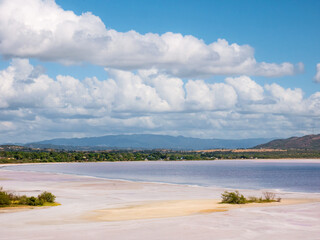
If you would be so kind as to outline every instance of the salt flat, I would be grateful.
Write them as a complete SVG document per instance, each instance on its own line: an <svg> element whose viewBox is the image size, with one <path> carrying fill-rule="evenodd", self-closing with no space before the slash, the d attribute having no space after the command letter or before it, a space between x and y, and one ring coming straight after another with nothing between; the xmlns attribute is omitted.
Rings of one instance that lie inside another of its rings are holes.
<svg viewBox="0 0 320 240"><path fill-rule="evenodd" d="M278 192L278 196L284 199L281 203L263 204L257 204L242 206L226 206L217 204L221 194L225 189L219 188L166 184L119 181L71 175L23 172L7 171L0 168L0 186L9 191L14 191L18 194L37 195L43 191L50 191L56 195L60 206L48 208L39 208L17 211L8 211L0 213L0 239L130 239L183 239L187 240L206 239L319 239L320 233L320 193L296 193ZM245 196L260 196L263 190L240 190Z"/></svg>

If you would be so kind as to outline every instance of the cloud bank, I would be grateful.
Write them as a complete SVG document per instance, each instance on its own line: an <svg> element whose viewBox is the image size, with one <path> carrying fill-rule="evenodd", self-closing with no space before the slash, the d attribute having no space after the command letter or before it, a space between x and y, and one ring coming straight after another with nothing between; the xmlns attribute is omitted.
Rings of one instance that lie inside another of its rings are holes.
<svg viewBox="0 0 320 240"><path fill-rule="evenodd" d="M39 67L32 66L27 59L14 59L9 67L0 71L0 133L2 142L19 137L20 141L37 140L44 137L84 136L112 133L158 132L170 134L203 137L237 138L248 137L254 132L262 136L273 136L277 134L285 135L286 131L301 129L302 124L308 131L315 122L319 122L320 110L320 91L316 93L305 99L301 89L286 89L275 83L261 86L248 76L242 76L234 78L228 77L221 83L208 83L202 80L191 80L184 81L180 78L170 76L155 69L147 70L140 70L135 73L129 71L115 70L108 70L109 79L87 78L81 81L71 76L65 76L59 75L54 79L41 72Z"/></svg>
<svg viewBox="0 0 320 240"><path fill-rule="evenodd" d="M131 70L156 68L170 75L180 77L199 77L217 75L251 75L273 77L287 75L292 75L303 70L302 62L296 65L286 62L280 64L261 62L256 61L253 48L248 45L239 45L235 43L229 44L225 39L219 39L215 42L207 44L202 40L190 35L184 36L178 33L167 32L161 35L150 33L142 35L133 30L128 32L118 32L112 29L107 29L101 19L88 11L79 16L71 11L65 11L52 0L0 0L0 53L7 58L17 57L24 58L34 58L46 61L59 62L65 64L73 64L88 63L121 70Z"/></svg>

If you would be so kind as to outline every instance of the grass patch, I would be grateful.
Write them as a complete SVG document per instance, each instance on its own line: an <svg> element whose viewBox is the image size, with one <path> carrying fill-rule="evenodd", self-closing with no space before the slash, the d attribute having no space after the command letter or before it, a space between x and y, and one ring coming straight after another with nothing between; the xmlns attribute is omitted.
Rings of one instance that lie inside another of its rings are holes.
<svg viewBox="0 0 320 240"><path fill-rule="evenodd" d="M257 197L251 196L247 198L243 195L238 192L237 190L233 192L226 191L220 195L222 199L220 203L233 204L237 204L256 203L261 203L280 202L281 200L281 198L276 198L276 194L271 192L264 192L262 197Z"/></svg>
<svg viewBox="0 0 320 240"><path fill-rule="evenodd" d="M46 202L42 205L44 206L48 206L52 207L53 206L58 206L62 204L56 202L52 203Z"/></svg>

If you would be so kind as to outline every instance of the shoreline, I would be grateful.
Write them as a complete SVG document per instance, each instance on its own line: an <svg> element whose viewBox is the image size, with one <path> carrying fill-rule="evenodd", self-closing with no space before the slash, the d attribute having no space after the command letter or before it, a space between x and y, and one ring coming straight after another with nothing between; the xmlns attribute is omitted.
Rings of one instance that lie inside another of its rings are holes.
<svg viewBox="0 0 320 240"><path fill-rule="evenodd" d="M256 161L277 162L285 162L289 161L308 162L312 163L315 162L319 162L320 164L320 158L271 158L255 158L253 159L219 159L205 160L201 159L193 160L184 160L186 159L180 160L145 160L125 161L79 161L59 162L35 162L15 163L0 163L0 167L7 166L21 165L25 165L36 164L34 165L41 164L62 164L83 163L107 163L105 162L111 163L132 162L130 163L137 162L188 162L209 161Z"/></svg>
<svg viewBox="0 0 320 240"><path fill-rule="evenodd" d="M208 161L206 162L217 161L219 162L224 161L226 162L231 161L254 162L258 162L269 163L267 162L284 163L292 162L299 163L313 163L320 164L320 158L295 158L273 159L266 159L260 158L262 159L226 159L204 160L200 160L202 159L196 160L161 160L147 161L143 160L139 161L98 161L86 162L82 161L78 162L77 161L71 162L39 162L31 163L33 162L19 163L0 163L0 169L2 169L9 166L13 166L34 165L39 165L72 164L78 164L99 163L116 163L114 164L121 163L135 163L162 162L170 162L174 163L181 162L193 162Z"/></svg>
<svg viewBox="0 0 320 240"><path fill-rule="evenodd" d="M223 189L227 191L231 191L237 189L241 191L273 191L278 194L287 193L316 194L320 192L313 192L293 191L277 188L235 188L213 185L190 184L182 183L174 183L158 181L151 181L137 180L116 178L98 177L99 176L84 175L72 173L50 172L41 171L6 169L6 167L14 166L35 165L49 165L72 164L109 163L114 163L114 164L127 162L130 163L141 163L146 161L120 161L114 162L103 161L101 162L63 162L41 163L28 163L0 164L0 170L18 172L42 173L49 174L78 176L79 177L98 179L105 180L133 183L160 184L177 186L198 187L206 187L219 189ZM174 163L181 162L188 162L211 161L244 161L261 163L269 162L284 163L288 163L288 161L292 161L294 163L313 163L320 164L320 159L237 159L231 159L227 160L192 160L170 161L148 161L146 162L170 162ZM0 180L1 182L1 175Z"/></svg>
<svg viewBox="0 0 320 240"><path fill-rule="evenodd" d="M179 183L161 182L146 181L130 180L125 179L109 178L99 177L87 175L83 175L66 173L59 173L35 171L17 170L13 170L1 169L0 167L0 174L2 170L5 171L15 172L30 173L35 173L35 174L39 173L56 175L61 176L73 176L83 178L93 179L107 181L114 181L126 183L131 183L152 184L160 185L177 186L183 186L191 188L209 188L220 189L223 191L231 191L235 190L244 191L257 191L255 192L261 191L259 192L268 191L272 191L278 194L320 194L320 192L312 192L292 191L288 191L283 189L271 188L233 188L213 185L207 186L208 185L190 184ZM3 180L8 180L6 179L2 179L0 176L0 181Z"/></svg>
<svg viewBox="0 0 320 240"><path fill-rule="evenodd" d="M3 164L0 164L0 172L10 172L16 174L23 173L33 175L33 174L37 175L44 175L61 177L74 178L78 178L82 180L87 180L85 179L107 182L117 182L127 184L157 185L161 186L184 187L192 189L193 188L205 188L218 190L223 191L231 191L238 190L244 192L259 192L263 193L265 191L272 191L278 194L292 194L315 195L319 195L320 200L320 192L309 192L293 191L289 191L281 189L273 188L234 188L212 185L207 186L207 185L192 184L178 183L162 182L146 181L132 180L117 178L110 178L87 175L84 175L71 173L51 172L25 170L5 169L1 168ZM0 182L6 180L11 180L6 178L2 178L0 174ZM22 165L26 165L24 164L16 164L17 166ZM49 164L47 163L36 163L39 164ZM57 164L55 163L48 163L51 164ZM71 162L65 162L69 164ZM30 165L34 165L31 162ZM262 205L264 204L258 203L256 203ZM255 160L249 160L252 161L257 161ZM25 163L28 165L30 163ZM320 165L320 158L319 163Z"/></svg>
<svg viewBox="0 0 320 240"><path fill-rule="evenodd" d="M222 194L225 191L231 191L238 190L241 192L258 192L262 193L265 191L272 191L279 195L280 194L291 194L314 195L319 195L319 202L320 200L320 192L306 192L290 191L286 191L281 189L265 188L254 189L246 188L231 188L219 186L206 186L194 184L173 183L165 182L138 181L133 180L108 178L86 175L74 174L70 173L46 172L38 171L18 170L4 169L0 168L0 172L9 172L15 175L22 173L33 176L36 175L50 176L54 176L58 178L63 177L74 179L75 178L81 181L89 180L107 182L112 182L124 184L128 184L151 185L169 187L183 187L192 189L193 188L199 188L219 190ZM263 206L266 204L270 205L270 203L248 203L251 205ZM3 181L10 180L10 178L0 178L0 182ZM35 208L32 206L28 207L14 207L17 208ZM249 204L240 204L239 206L246 206ZM231 206L237 206L236 204L228 204ZM272 205L278 205L275 201ZM216 201L218 199L210 199ZM46 163L38 163L41 164L48 164Z"/></svg>

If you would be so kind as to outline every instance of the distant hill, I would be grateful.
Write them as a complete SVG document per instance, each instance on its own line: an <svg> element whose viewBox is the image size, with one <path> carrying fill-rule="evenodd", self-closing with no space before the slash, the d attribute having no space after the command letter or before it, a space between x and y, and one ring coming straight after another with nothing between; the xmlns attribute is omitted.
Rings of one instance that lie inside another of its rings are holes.
<svg viewBox="0 0 320 240"><path fill-rule="evenodd" d="M273 140L267 143L258 145L254 148L262 148L283 149L305 149L316 150L320 150L320 134L316 135L308 135L301 137L293 137L286 139L279 139Z"/></svg>
<svg viewBox="0 0 320 240"><path fill-rule="evenodd" d="M74 150L78 150L119 149L135 149L139 150L150 149L161 149L184 150L198 150L218 148L232 149L239 148L250 148L269 141L272 139L265 139L261 138L233 140L219 139L208 139L192 138L180 136L157 135L149 134L134 134L132 135L110 135L99 137L75 138L63 138L48 140L26 144L25 146L35 148L50 148Z"/></svg>

